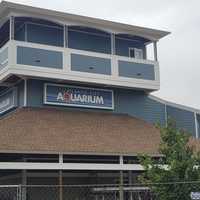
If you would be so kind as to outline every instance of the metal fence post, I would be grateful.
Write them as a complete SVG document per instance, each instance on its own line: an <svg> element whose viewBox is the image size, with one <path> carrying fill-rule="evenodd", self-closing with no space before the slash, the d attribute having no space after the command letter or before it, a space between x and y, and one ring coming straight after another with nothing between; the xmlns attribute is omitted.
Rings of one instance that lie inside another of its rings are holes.
<svg viewBox="0 0 200 200"><path fill-rule="evenodd" d="M119 200L123 200L124 199L123 186L123 171L120 171L120 178L119 191Z"/></svg>
<svg viewBox="0 0 200 200"><path fill-rule="evenodd" d="M17 188L17 200L22 200L22 188L20 184Z"/></svg>

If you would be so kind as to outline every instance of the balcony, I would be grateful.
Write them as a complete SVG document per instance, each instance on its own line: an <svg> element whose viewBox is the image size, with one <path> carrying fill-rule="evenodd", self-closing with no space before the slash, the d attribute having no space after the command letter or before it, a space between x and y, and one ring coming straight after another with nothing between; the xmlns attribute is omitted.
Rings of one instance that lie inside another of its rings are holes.
<svg viewBox="0 0 200 200"><path fill-rule="evenodd" d="M147 60L146 46L150 41L139 36L132 36L125 34L112 34L104 31L86 27L76 26L63 26L42 20L30 18L24 18L18 17L10 23L14 30L9 33L9 30L5 32L10 35L10 39L1 45L0 54L0 81L2 82L12 74L23 76L46 78L96 84L122 87L135 88L149 90L155 90L159 89L159 65L156 58L153 60Z"/></svg>

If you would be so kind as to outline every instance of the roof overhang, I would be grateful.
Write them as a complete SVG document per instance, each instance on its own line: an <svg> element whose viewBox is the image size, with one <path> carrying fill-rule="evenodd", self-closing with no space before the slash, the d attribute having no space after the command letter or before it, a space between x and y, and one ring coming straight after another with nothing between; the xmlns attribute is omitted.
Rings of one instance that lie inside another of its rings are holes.
<svg viewBox="0 0 200 200"><path fill-rule="evenodd" d="M121 23L106 20L89 17L66 13L52 10L35 7L19 4L8 2L3 0L0 4L0 18L5 17L5 14L10 13L8 12L26 13L31 15L42 16L63 21L70 21L90 26L91 27L96 27L103 28L109 30L113 30L116 34L120 33L124 33L128 34L141 36L153 40L151 41L156 41L162 38L170 33L170 32L159 30L153 29L137 26Z"/></svg>

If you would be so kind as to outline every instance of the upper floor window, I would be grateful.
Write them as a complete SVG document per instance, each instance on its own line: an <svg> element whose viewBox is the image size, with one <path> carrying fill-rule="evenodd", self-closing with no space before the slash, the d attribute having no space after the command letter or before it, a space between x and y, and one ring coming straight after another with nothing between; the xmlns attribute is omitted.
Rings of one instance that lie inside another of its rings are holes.
<svg viewBox="0 0 200 200"><path fill-rule="evenodd" d="M70 48L82 50L90 51L108 54L111 54L111 35L108 33L101 30L86 27L82 26L69 26L68 29L68 47Z"/></svg>
<svg viewBox="0 0 200 200"><path fill-rule="evenodd" d="M6 44L9 40L10 26L10 21L9 20L5 22L0 28L0 48Z"/></svg>
<svg viewBox="0 0 200 200"><path fill-rule="evenodd" d="M146 45L149 41L149 40L138 36L123 34L117 34L115 37L115 51L117 55L122 56L131 57L139 59L145 59L146 57Z"/></svg>
<svg viewBox="0 0 200 200"><path fill-rule="evenodd" d="M64 27L55 23L44 20L37 19L33 18L17 17L16 19L15 17L15 40L25 41L30 42L36 43L49 45L56 46L64 46Z"/></svg>
<svg viewBox="0 0 200 200"><path fill-rule="evenodd" d="M129 57L139 59L143 59L143 50L142 49L134 48L129 48Z"/></svg>

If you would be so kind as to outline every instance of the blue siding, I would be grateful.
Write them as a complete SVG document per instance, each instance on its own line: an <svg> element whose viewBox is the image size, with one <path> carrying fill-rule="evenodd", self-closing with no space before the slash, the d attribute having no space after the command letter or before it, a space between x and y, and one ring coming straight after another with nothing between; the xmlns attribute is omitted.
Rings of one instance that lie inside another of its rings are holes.
<svg viewBox="0 0 200 200"><path fill-rule="evenodd" d="M54 107L67 110L74 110L74 109L82 111L85 110L93 112L109 112L129 114L131 116L139 118L144 120L150 123L160 123L162 126L165 125L165 105L159 102L148 97L148 95L142 91L137 91L125 89L119 89L107 88L114 90L114 102L115 106L114 110L98 110L94 109L74 108L44 105L43 102L44 83L47 81L37 80L28 80L27 85L27 105L33 107ZM195 124L194 113L192 112L169 106L166 106L167 110L168 116L176 121L177 127L187 130L195 136ZM23 81L18 86L18 98L19 104L23 105ZM198 114L197 119L200 125L200 114ZM200 135L200 127L198 127L199 133Z"/></svg>
<svg viewBox="0 0 200 200"><path fill-rule="evenodd" d="M136 41L131 40L127 40L118 38L117 37L115 41L116 53L117 55L129 57L129 48L138 48L143 50L144 59L146 56L145 48L144 44Z"/></svg>
<svg viewBox="0 0 200 200"><path fill-rule="evenodd" d="M102 74L111 75L111 60L109 59L95 57L87 56L76 54L71 54L71 70L73 71L77 71L93 73Z"/></svg>
<svg viewBox="0 0 200 200"><path fill-rule="evenodd" d="M155 78L154 65L148 64L137 63L124 61L118 61L119 69L119 76L134 78L140 79L155 80Z"/></svg>
<svg viewBox="0 0 200 200"><path fill-rule="evenodd" d="M18 46L17 49L17 64L31 65L34 66L46 67L53 68L62 69L63 65L63 57L62 52L46 50L34 48L24 47Z"/></svg>
<svg viewBox="0 0 200 200"><path fill-rule="evenodd" d="M113 89L114 91L115 109L112 111L107 111L103 110L103 112L125 113L130 115L144 120L151 123L161 123L163 126L165 123L165 117L164 110L165 112L165 107L164 105L149 98L145 93L141 91L137 91L122 89ZM44 81L36 80L28 80L28 106L39 107L44 107L42 106L48 107L45 105L43 105L43 93ZM64 107L60 107L61 109L67 109L65 110L73 109L93 111L97 112L101 112L101 110L90 109L72 108ZM60 108L58 107L60 106L51 106L53 107ZM106 88L108 89L112 89L113 88Z"/></svg>
<svg viewBox="0 0 200 200"><path fill-rule="evenodd" d="M41 107L43 106L43 102L44 86L44 81L39 80L35 81L37 80L28 80L27 83L27 105L33 107Z"/></svg>
<svg viewBox="0 0 200 200"><path fill-rule="evenodd" d="M18 93L18 105L19 107L23 107L24 105L24 81L21 81L18 85L17 83Z"/></svg>
<svg viewBox="0 0 200 200"><path fill-rule="evenodd" d="M0 54L0 69L4 68L8 63L9 62L5 62L8 58L8 48L5 48Z"/></svg>
<svg viewBox="0 0 200 200"><path fill-rule="evenodd" d="M84 50L97 52L110 54L111 52L111 38L107 36L102 36L89 34L82 32L77 32L70 30L69 29L68 36L68 44L69 48Z"/></svg>
<svg viewBox="0 0 200 200"><path fill-rule="evenodd" d="M168 118L174 120L176 123L177 128L183 129L187 131L193 135L194 137L195 135L195 120L194 113L189 111L183 110L175 107L169 106L166 107L167 111L167 114Z"/></svg>
<svg viewBox="0 0 200 200"><path fill-rule="evenodd" d="M160 123L161 125L165 125L165 105L159 102L148 97L148 95L142 91L137 91L125 89L107 88L109 89L113 89L114 93L114 102L115 106L114 110L98 110L94 109L74 108L44 105L43 102L44 84L47 81L37 80L27 80L27 106L34 107L54 107L58 109L71 110L79 110L81 111L85 110L93 112L109 112L129 114L131 116L139 118L144 120L150 123ZM189 111L184 110L170 106L166 106L168 117L176 121L177 127L183 129L187 130L195 136L195 122L194 113ZM22 81L16 86L18 90L18 102L19 106L23 106L24 94L24 82ZM197 114L198 128L199 134L200 136L200 114Z"/></svg>
<svg viewBox="0 0 200 200"><path fill-rule="evenodd" d="M119 89L115 96L115 100L116 112L121 113L126 113L132 116L134 116L144 120L151 123L159 123L162 125L166 124L165 123L165 108L164 104L158 102L149 98L144 92L128 90L125 90L121 89L120 91Z"/></svg>

